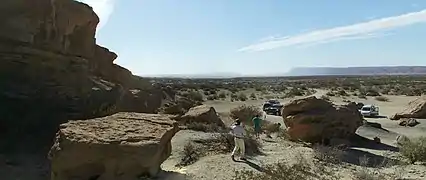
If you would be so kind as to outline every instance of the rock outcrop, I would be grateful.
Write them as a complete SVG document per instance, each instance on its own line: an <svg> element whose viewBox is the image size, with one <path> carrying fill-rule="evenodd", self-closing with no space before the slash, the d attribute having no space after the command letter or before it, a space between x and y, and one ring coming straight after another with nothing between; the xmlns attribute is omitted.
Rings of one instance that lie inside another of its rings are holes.
<svg viewBox="0 0 426 180"><path fill-rule="evenodd" d="M357 128L363 124L363 120L362 115L358 112L356 104L352 103L345 105L337 106L325 100L319 99L313 96L311 97L295 100L285 105L282 112L284 122L287 127L288 134L292 140L300 140L313 143L329 142L333 139L347 139L354 135Z"/></svg>
<svg viewBox="0 0 426 180"><path fill-rule="evenodd" d="M397 113L390 118L393 120L398 120L402 118L413 118L426 119L426 96L422 96L411 102L410 101L407 108L401 112Z"/></svg>
<svg viewBox="0 0 426 180"><path fill-rule="evenodd" d="M411 118L407 118L405 119L401 119L399 123L400 126L406 126L413 127L421 123L416 120L417 119Z"/></svg>
<svg viewBox="0 0 426 180"><path fill-rule="evenodd" d="M29 137L38 139L43 135L49 143L59 124L71 119L87 119L109 115L121 111L130 111L154 113L161 107L164 90L152 87L149 83L140 78L133 76L130 71L113 63L118 56L109 50L96 44L95 33L99 18L88 5L72 0L2 0L0 8L0 106L0 137L13 143L15 138L28 135ZM141 90L136 95L129 90ZM0 149L10 145L0 143Z"/></svg>
<svg viewBox="0 0 426 180"><path fill-rule="evenodd" d="M62 125L57 135L55 143L49 154L51 160L52 180L91 179L100 179L135 180L145 175L154 176L159 172L160 166L171 154L171 139L179 130L177 123L171 119L171 115L132 113L119 113L109 116L90 120L76 121L71 121Z"/></svg>
<svg viewBox="0 0 426 180"><path fill-rule="evenodd" d="M199 105L201 106L197 106L190 109L189 110L185 115L177 117L178 122L182 124L183 125L194 123L208 124L213 125L224 128L225 126L224 122L221 120L216 111L213 107L204 105Z"/></svg>

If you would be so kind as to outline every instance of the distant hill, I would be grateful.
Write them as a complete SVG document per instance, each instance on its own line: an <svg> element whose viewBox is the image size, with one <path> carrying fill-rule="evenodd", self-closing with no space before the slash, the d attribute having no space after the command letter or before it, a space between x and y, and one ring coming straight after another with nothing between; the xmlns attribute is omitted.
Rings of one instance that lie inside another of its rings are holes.
<svg viewBox="0 0 426 180"><path fill-rule="evenodd" d="M344 68L336 67L303 67L295 68L286 73L286 76L305 76L328 75L415 75L426 74L426 66L379 66L377 67L342 67Z"/></svg>

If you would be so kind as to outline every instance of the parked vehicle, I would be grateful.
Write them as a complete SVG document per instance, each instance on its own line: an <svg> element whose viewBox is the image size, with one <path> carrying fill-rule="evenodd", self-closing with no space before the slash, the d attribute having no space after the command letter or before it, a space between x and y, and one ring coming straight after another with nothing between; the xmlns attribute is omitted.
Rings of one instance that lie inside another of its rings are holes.
<svg viewBox="0 0 426 180"><path fill-rule="evenodd" d="M379 115L379 107L374 105L365 105L359 110L361 114L365 117L374 117Z"/></svg>
<svg viewBox="0 0 426 180"><path fill-rule="evenodd" d="M274 99L272 99L267 101L266 101L263 106L263 111L267 113L265 114L270 114L278 116L281 116L281 111L283 107L279 101Z"/></svg>

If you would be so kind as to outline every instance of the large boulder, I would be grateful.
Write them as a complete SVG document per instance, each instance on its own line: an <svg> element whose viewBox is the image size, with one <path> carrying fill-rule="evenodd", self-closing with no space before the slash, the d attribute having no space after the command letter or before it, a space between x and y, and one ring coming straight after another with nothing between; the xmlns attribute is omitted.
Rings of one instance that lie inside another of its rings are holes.
<svg viewBox="0 0 426 180"><path fill-rule="evenodd" d="M132 113L118 113L113 115L101 118L81 121L71 121L61 125L60 129L57 134L55 142L49 154L51 161L51 180L91 179L106 180L112 179L117 180L134 180L138 179L142 176L156 176L160 169L160 165L171 155L171 139L179 130L177 123L171 119L170 115Z"/></svg>
<svg viewBox="0 0 426 180"><path fill-rule="evenodd" d="M287 127L288 133L291 139L296 140L300 140L313 143L323 142L327 143L334 139L347 139L354 135L357 128L363 124L363 120L362 116L359 112L355 103L351 103L347 105L339 105L341 106L334 105L326 100L318 99L315 96L294 100L284 106L282 111L284 123Z"/></svg>
<svg viewBox="0 0 426 180"><path fill-rule="evenodd" d="M413 118L426 119L426 96L422 96L408 103L408 107L404 110L401 112L397 113L390 118L393 120L397 120L401 118Z"/></svg>
<svg viewBox="0 0 426 180"><path fill-rule="evenodd" d="M216 111L213 107L205 105L202 105L191 108L185 115L177 117L179 123L186 125L186 124L197 123L213 125L220 127L225 127L224 123L218 115Z"/></svg>

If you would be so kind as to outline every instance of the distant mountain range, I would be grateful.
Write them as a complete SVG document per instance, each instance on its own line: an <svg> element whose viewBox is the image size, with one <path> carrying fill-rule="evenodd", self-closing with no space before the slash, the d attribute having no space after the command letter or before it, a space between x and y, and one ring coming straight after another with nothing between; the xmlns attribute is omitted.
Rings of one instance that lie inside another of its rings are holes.
<svg viewBox="0 0 426 180"><path fill-rule="evenodd" d="M197 78L201 79L206 78L229 78L242 77L242 75L237 73L207 73L205 74L167 74L157 75L153 75L143 76L145 77L149 77L166 78Z"/></svg>
<svg viewBox="0 0 426 180"><path fill-rule="evenodd" d="M218 73L194 74L171 74L157 75L143 76L146 77L171 78L226 78L249 77L270 77L293 76L316 76L339 75L419 75L426 74L426 66L378 66L374 67L300 67L291 69L288 73L282 73L250 75L244 75L230 72Z"/></svg>
<svg viewBox="0 0 426 180"><path fill-rule="evenodd" d="M328 75L415 75L426 74L426 66L378 66L376 67L319 67L304 67L294 68L287 73L286 72L286 76L305 76Z"/></svg>

